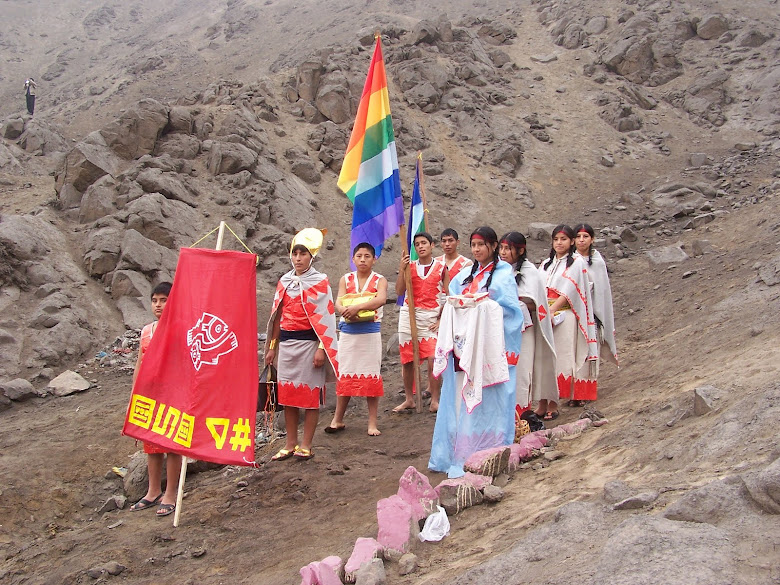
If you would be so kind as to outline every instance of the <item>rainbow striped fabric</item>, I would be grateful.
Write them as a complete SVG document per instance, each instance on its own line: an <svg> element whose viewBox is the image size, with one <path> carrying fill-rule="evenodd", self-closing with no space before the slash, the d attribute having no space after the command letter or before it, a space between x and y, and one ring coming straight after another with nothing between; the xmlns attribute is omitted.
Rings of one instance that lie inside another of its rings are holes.
<svg viewBox="0 0 780 585"><path fill-rule="evenodd" d="M350 140L338 180L338 186L353 203L353 215L350 252L358 243L368 242L374 246L379 257L386 239L397 233L404 220L403 202L387 84L380 37L377 35L376 44L358 109Z"/></svg>

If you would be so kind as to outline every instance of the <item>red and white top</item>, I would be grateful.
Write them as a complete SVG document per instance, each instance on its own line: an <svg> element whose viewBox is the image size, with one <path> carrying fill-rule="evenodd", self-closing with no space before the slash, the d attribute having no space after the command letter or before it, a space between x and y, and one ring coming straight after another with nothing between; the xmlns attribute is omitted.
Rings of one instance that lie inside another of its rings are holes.
<svg viewBox="0 0 780 585"><path fill-rule="evenodd" d="M463 268L472 264L471 260L460 254L455 260L450 263L447 262L446 257L443 255L436 258L435 260L445 263L446 264L451 282L455 277Z"/></svg>
<svg viewBox="0 0 780 585"><path fill-rule="evenodd" d="M280 328L287 331L304 331L313 329L309 318L305 311L300 296L293 298L284 291L281 320L280 321Z"/></svg>
<svg viewBox="0 0 780 585"><path fill-rule="evenodd" d="M345 277L345 286L346 294L378 293L378 285L383 276L372 271L361 289L360 289L358 276L356 271L346 274ZM381 322L383 313L383 307L378 307L375 312L374 322Z"/></svg>
<svg viewBox="0 0 780 585"><path fill-rule="evenodd" d="M417 261L412 261L410 265L412 292L413 290L415 308L432 310L440 307L441 303L440 299L446 294L443 284L443 273L446 268L445 264L437 260L433 260L430 265L422 265ZM408 305L408 296L404 301L404 305Z"/></svg>

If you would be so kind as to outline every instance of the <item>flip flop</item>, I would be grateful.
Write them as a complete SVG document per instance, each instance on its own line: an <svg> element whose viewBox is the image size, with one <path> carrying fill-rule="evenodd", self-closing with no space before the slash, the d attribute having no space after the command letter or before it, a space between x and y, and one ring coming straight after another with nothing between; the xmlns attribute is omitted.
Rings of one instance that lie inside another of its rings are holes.
<svg viewBox="0 0 780 585"><path fill-rule="evenodd" d="M547 412L542 420L547 421L551 421L556 419L559 417L559 413L560 412L557 411L553 412Z"/></svg>
<svg viewBox="0 0 780 585"><path fill-rule="evenodd" d="M346 427L345 425L334 427L329 425L324 428L324 432L330 434L334 434L340 432L345 431Z"/></svg>
<svg viewBox="0 0 780 585"><path fill-rule="evenodd" d="M130 511L139 511L147 509L153 507L158 504L162 497L162 492L159 496L152 501L145 498L138 501L129 508Z"/></svg>
<svg viewBox="0 0 780 585"><path fill-rule="evenodd" d="M292 449L281 448L275 455L271 457L271 461L282 461L288 459L293 456L294 452L298 450L298 444Z"/></svg>
<svg viewBox="0 0 780 585"><path fill-rule="evenodd" d="M296 447L294 453L294 457L299 460L308 460L313 458L314 454L311 449Z"/></svg>
<svg viewBox="0 0 780 585"><path fill-rule="evenodd" d="M173 513L176 508L176 504L167 504L161 503L156 513L156 517L162 517L167 516Z"/></svg>

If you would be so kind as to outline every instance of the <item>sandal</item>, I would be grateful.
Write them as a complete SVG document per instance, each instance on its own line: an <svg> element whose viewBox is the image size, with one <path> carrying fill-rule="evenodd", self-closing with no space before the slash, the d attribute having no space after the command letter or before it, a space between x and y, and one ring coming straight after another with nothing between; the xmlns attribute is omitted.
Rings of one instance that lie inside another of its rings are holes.
<svg viewBox="0 0 780 585"><path fill-rule="evenodd" d="M132 505L129 509L131 511L139 511L153 507L158 504L161 499L163 494L162 493L153 500L150 500L143 498Z"/></svg>
<svg viewBox="0 0 780 585"><path fill-rule="evenodd" d="M288 459L293 456L296 451L300 448L297 444L293 449L289 449L283 448L278 451L275 455L271 457L271 461L282 461Z"/></svg>
<svg viewBox="0 0 780 585"><path fill-rule="evenodd" d="M557 411L553 412L548 412L544 415L543 420L546 421L551 421L556 419L559 417L559 413L560 412Z"/></svg>
<svg viewBox="0 0 780 585"><path fill-rule="evenodd" d="M173 513L176 508L176 504L169 504L161 503L156 513L156 517L162 517L167 516Z"/></svg>
<svg viewBox="0 0 780 585"><path fill-rule="evenodd" d="M314 454L311 449L302 448L297 446L294 452L295 458L299 460L308 460L313 458Z"/></svg>

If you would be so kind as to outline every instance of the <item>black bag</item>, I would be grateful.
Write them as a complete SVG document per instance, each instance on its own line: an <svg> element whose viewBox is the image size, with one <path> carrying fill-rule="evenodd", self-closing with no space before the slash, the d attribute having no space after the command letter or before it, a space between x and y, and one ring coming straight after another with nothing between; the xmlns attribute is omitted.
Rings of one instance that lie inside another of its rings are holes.
<svg viewBox="0 0 780 585"><path fill-rule="evenodd" d="M521 416L522 419L528 422L531 432L545 429L545 427L543 419L537 415L534 411L531 410L523 412Z"/></svg>
<svg viewBox="0 0 780 585"><path fill-rule="evenodd" d="M262 370L259 380L257 408L257 412L274 412L279 410L277 387L277 372L273 365L268 365Z"/></svg>

